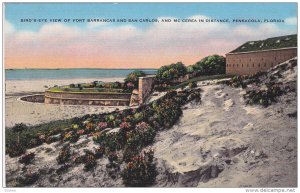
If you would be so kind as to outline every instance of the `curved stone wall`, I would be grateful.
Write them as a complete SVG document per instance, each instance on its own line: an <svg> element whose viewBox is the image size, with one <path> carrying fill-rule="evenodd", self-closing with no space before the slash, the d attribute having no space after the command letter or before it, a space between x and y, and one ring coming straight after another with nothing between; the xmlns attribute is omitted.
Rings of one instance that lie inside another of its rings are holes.
<svg viewBox="0 0 300 193"><path fill-rule="evenodd" d="M20 100L29 102L40 103L44 103L45 99L45 98L44 94L38 94L34 95L30 95L21 97Z"/></svg>
<svg viewBox="0 0 300 193"><path fill-rule="evenodd" d="M130 102L131 94L129 93L83 93L61 92L56 92L46 91L45 94L45 103L48 104L54 104L75 105L92 105L111 106L128 106Z"/></svg>

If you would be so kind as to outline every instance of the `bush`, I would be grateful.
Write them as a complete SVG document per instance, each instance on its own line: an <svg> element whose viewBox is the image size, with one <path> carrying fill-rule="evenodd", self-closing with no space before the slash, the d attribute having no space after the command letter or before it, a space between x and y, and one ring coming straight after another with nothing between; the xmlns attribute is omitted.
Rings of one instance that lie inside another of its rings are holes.
<svg viewBox="0 0 300 193"><path fill-rule="evenodd" d="M140 156L135 157L127 164L125 168L122 172L122 178L125 185L131 187L146 187L151 185L154 183L157 173L155 164L153 162L153 151L148 151L150 152L144 152L144 154Z"/></svg>
<svg viewBox="0 0 300 193"><path fill-rule="evenodd" d="M208 75L225 74L226 72L226 61L225 57L217 55L212 55L204 58L200 61L199 61L193 66L196 72L197 72L201 75Z"/></svg>
<svg viewBox="0 0 300 193"><path fill-rule="evenodd" d="M188 84L188 86L190 89L195 88L197 87L197 83L196 82L192 82Z"/></svg>
<svg viewBox="0 0 300 193"><path fill-rule="evenodd" d="M63 165L59 167L56 171L57 174L60 175L67 171L71 166L71 164L63 164Z"/></svg>
<svg viewBox="0 0 300 193"><path fill-rule="evenodd" d="M180 107L180 104L177 104L174 100L170 99L166 99L166 100L161 101L161 103L157 104L158 105L154 107L155 114L154 115L156 121L162 126L168 128L175 124L176 121L178 121L178 119L182 113L182 111Z"/></svg>
<svg viewBox="0 0 300 193"><path fill-rule="evenodd" d="M273 103L274 102L276 102L276 98L284 93L280 88L279 86L268 86L266 90L248 90L244 96L244 97L246 100L246 104L251 104L249 105L257 104L267 107Z"/></svg>
<svg viewBox="0 0 300 193"><path fill-rule="evenodd" d="M19 187L22 187L31 185L36 182L39 178L40 174L39 176L38 172L29 172L31 171L27 172L24 176L18 176L16 180L17 181L17 185L15 186Z"/></svg>
<svg viewBox="0 0 300 193"><path fill-rule="evenodd" d="M22 163L26 165L30 164L34 159L35 157L35 153L31 152L33 153L29 153L22 156L19 160L20 163Z"/></svg>
<svg viewBox="0 0 300 193"><path fill-rule="evenodd" d="M88 170L89 170L95 167L96 163L96 159L95 154L94 154L91 152L87 151L84 157L85 163L84 161L85 165L85 169Z"/></svg>
<svg viewBox="0 0 300 193"><path fill-rule="evenodd" d="M177 63L166 66L161 66L163 67L159 68L156 74L156 78L159 83L168 83L172 80L179 77L184 75L187 74L187 69L183 63L181 62L177 62Z"/></svg>
<svg viewBox="0 0 300 193"><path fill-rule="evenodd" d="M116 152L110 152L108 155L108 159L110 162L114 162L118 161L118 156Z"/></svg>
<svg viewBox="0 0 300 193"><path fill-rule="evenodd" d="M99 148L98 146L95 150L95 157L97 158L101 158L105 153L105 147L101 146Z"/></svg>
<svg viewBox="0 0 300 193"><path fill-rule="evenodd" d="M25 153L26 151L26 149L24 145L19 143L13 143L9 144L7 148L7 152L10 157L16 157L21 155Z"/></svg>
<svg viewBox="0 0 300 193"><path fill-rule="evenodd" d="M64 164L69 161L71 156L70 145L68 144L64 146L63 147L60 151L58 156L57 159L58 164Z"/></svg>
<svg viewBox="0 0 300 193"><path fill-rule="evenodd" d="M127 88L133 89L136 88L137 90L138 86L138 81L139 77L142 77L146 75L143 71L136 71L138 70L134 71L128 74L124 81L125 81L125 85L127 85Z"/></svg>
<svg viewBox="0 0 300 193"><path fill-rule="evenodd" d="M105 122L100 122L97 124L97 128L100 130L103 130L107 128L108 126L109 125Z"/></svg>
<svg viewBox="0 0 300 193"><path fill-rule="evenodd" d="M65 134L63 140L65 141L69 141L73 143L77 142L80 136L77 132L73 131L69 131L69 132Z"/></svg>

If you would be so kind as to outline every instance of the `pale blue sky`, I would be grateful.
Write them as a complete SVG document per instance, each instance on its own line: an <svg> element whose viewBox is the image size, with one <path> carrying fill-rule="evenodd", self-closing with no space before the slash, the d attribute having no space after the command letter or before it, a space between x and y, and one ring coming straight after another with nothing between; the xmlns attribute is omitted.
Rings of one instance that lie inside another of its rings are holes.
<svg viewBox="0 0 300 193"><path fill-rule="evenodd" d="M193 64L206 56L214 54L224 55L247 41L261 40L267 38L297 33L297 3L118 3L26 3L5 3L5 48L6 68L75 68L79 67L104 68L155 68L175 62L180 61L188 65ZM110 23L105 25L92 23L55 23L51 22L43 23L21 23L20 19L79 19L145 19L172 18L184 19L188 18L233 19L278 19L286 21L282 23L256 22L250 23L246 22L214 23L209 22L203 23L185 22L133 23Z"/></svg>
<svg viewBox="0 0 300 193"><path fill-rule="evenodd" d="M16 30L30 30L35 31L39 29L43 23L21 23L19 19L26 18L86 18L140 18L174 17L180 18L184 18L195 15L204 15L213 18L250 18L283 19L293 17L297 17L297 3L120 3L118 4L110 3L40 3L5 3L5 19L14 25ZM141 27L147 27L150 23L135 23L134 25ZM87 23L70 23L69 25L83 26ZM280 27L289 28L295 27L278 24L282 26ZM122 23L115 23L112 25L122 25ZM258 25L254 23L250 23L246 25ZM233 22L231 25L235 25Z"/></svg>

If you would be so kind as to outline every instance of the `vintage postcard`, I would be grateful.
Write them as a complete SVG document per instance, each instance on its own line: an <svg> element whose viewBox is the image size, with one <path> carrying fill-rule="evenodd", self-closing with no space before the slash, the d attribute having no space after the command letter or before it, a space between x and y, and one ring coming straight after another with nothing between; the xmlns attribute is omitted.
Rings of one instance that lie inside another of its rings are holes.
<svg viewBox="0 0 300 193"><path fill-rule="evenodd" d="M21 187L31 188L36 187L181 187L208 188L282 188L287 192L293 192L297 186L297 18L297 3L276 3L3 3L3 61L5 103L3 124L4 187L10 188Z"/></svg>

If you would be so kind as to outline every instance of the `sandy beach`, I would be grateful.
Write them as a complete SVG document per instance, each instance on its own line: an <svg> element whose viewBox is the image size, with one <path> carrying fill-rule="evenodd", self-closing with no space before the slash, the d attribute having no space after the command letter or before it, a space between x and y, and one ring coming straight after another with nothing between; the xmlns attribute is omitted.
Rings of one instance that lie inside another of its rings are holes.
<svg viewBox="0 0 300 193"><path fill-rule="evenodd" d="M26 102L18 99L23 96L28 95L35 93L40 93L44 92L48 88L52 87L55 85L67 85L73 83L88 83L93 81L96 79L63 79L59 80L45 79L39 80L5 80L5 127L10 127L17 123L24 123L28 125L34 125L51 121L56 120L66 119L87 114L99 113L112 111L116 109L116 107L87 106L82 106L45 104ZM122 82L124 78L103 78L97 80L100 81L111 82L118 81ZM123 109L127 107L118 107L119 109Z"/></svg>

